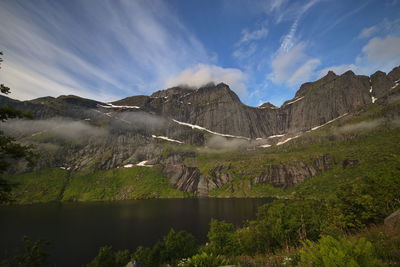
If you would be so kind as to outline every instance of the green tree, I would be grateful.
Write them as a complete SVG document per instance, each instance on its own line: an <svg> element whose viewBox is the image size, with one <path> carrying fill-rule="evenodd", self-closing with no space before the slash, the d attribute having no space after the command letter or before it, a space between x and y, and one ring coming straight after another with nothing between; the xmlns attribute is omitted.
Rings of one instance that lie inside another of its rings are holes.
<svg viewBox="0 0 400 267"><path fill-rule="evenodd" d="M11 200L11 194L12 187L16 185L11 183L2 177L2 176L10 167L13 164L17 161L22 159L27 161L31 167L33 164L33 160L34 154L31 149L31 147L22 145L16 142L14 138L7 136L0 130L0 203L4 203ZM0 122L3 122L9 119L14 118L30 117L29 114L12 108L8 106L0 107ZM3 84L0 84L0 90L2 94L9 94L11 89ZM2 57L4 53L0 52L0 63L3 62Z"/></svg>
<svg viewBox="0 0 400 267"><path fill-rule="evenodd" d="M197 246L195 238L189 233L185 231L181 231L177 232L175 230L171 229L169 233L163 238L164 250L162 254L162 258L163 262L172 263L176 263L178 259L189 257L195 254L197 250Z"/></svg>
<svg viewBox="0 0 400 267"><path fill-rule="evenodd" d="M158 266L165 263L175 265L179 260L183 258L187 258L192 256L196 253L198 248L195 238L189 233L185 231L181 231L177 232L175 230L171 229L168 234L164 236L162 240L157 242L152 248L138 247L133 256L134 259L146 266Z"/></svg>
<svg viewBox="0 0 400 267"><path fill-rule="evenodd" d="M326 206L323 202L307 200L297 201L276 200L261 207L258 210L257 220L250 222L249 228L253 235L253 241L252 246L257 250L252 252L264 252L291 246L298 245L300 241L308 239L317 241L320 236L327 228L327 217Z"/></svg>
<svg viewBox="0 0 400 267"><path fill-rule="evenodd" d="M210 229L208 233L209 244L206 248L207 251L216 255L234 255L237 251L238 247L238 243L236 242L235 233L235 227L233 224L227 223L223 221L220 221L213 219L210 224Z"/></svg>
<svg viewBox="0 0 400 267"><path fill-rule="evenodd" d="M98 254L90 263L85 266L90 267L116 267L125 266L131 259L131 255L129 251L130 250L114 251L111 246L104 246L106 247L101 247Z"/></svg>

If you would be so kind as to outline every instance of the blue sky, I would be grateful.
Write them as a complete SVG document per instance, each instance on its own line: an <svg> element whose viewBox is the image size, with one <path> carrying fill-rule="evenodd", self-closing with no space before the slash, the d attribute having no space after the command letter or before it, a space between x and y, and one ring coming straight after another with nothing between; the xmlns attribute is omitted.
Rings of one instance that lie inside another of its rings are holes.
<svg viewBox="0 0 400 267"><path fill-rule="evenodd" d="M0 50L4 52L4 60L0 74L0 81L12 88L11 97L23 100L49 95L54 96L72 94L104 101L112 101L128 96L142 94L148 95L157 90L181 84L197 87L211 81L228 83L246 105L256 106L267 101L279 106L286 100L292 98L302 83L318 79L331 69L340 74L351 69L357 74L369 75L379 69L387 72L400 64L400 0L204 0L200 1L188 0L134 0L130 1L108 0L58 0L0 0Z"/></svg>

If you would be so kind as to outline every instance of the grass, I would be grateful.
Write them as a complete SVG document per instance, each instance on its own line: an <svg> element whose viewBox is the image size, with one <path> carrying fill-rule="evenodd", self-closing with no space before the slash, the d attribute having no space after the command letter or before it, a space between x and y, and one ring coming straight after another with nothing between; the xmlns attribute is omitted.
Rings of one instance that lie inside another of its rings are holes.
<svg viewBox="0 0 400 267"><path fill-rule="evenodd" d="M80 201L103 200L145 199L150 198L179 198L189 196L180 190L173 189L166 177L162 175L160 171L156 168L140 167L134 167L130 168L123 168L113 169L106 171L91 173L80 172L73 175L70 183L65 192L62 200L67 201Z"/></svg>
<svg viewBox="0 0 400 267"><path fill-rule="evenodd" d="M23 204L31 203L46 202L57 201L60 197L60 195L67 180L68 175L67 171L59 168L55 168L53 169L47 169L36 172L23 174L14 176L8 180L12 181L10 182L17 184L17 186L13 191L13 197L18 203Z"/></svg>
<svg viewBox="0 0 400 267"><path fill-rule="evenodd" d="M174 198L191 197L191 195L178 190L174 189L165 176L163 176L157 167L152 168L135 166L131 168L122 168L93 172L87 171L71 172L58 168L47 169L37 172L16 175L9 178L11 182L20 184L13 191L13 196L17 203L22 204L57 201L85 201L138 199L157 198Z"/></svg>

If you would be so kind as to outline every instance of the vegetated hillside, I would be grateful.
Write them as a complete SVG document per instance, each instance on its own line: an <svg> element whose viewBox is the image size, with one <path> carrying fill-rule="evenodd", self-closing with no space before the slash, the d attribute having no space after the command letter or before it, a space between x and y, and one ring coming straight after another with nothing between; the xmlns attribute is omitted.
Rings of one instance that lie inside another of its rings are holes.
<svg viewBox="0 0 400 267"><path fill-rule="evenodd" d="M397 175L399 123L399 91L400 67L387 74L378 72L370 77L354 75L351 71L339 76L331 72L316 82L303 84L293 100L286 102L279 108L266 104L256 108L243 105L235 94L224 84L206 86L197 90L181 88L172 88L156 92L151 96L135 96L108 104L74 96L48 97L22 102L2 97L0 102L32 113L35 120L12 120L0 125L6 133L17 137L20 142L33 145L39 153L36 166L32 169L20 162L8 175L10 180L18 181L21 185L13 192L19 202L107 200L159 197L207 196L226 197L243 197L274 196L295 198L316 180L329 191L346 177L357 178L357 173Z"/></svg>

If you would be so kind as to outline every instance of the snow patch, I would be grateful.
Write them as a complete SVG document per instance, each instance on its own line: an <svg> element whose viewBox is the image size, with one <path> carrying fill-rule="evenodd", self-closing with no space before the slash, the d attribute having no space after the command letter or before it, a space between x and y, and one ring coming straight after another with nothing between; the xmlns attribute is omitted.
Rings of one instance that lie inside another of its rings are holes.
<svg viewBox="0 0 400 267"><path fill-rule="evenodd" d="M305 97L303 96L301 97L300 97L296 99L294 99L294 100L284 104L284 106L292 104L303 99Z"/></svg>
<svg viewBox="0 0 400 267"><path fill-rule="evenodd" d="M346 113L342 115L327 122L321 125L311 128L312 129L306 132L308 132L316 130L322 127L335 121L347 115L349 113Z"/></svg>
<svg viewBox="0 0 400 267"><path fill-rule="evenodd" d="M390 88L393 89L397 87L400 83L400 80L396 80L398 81L395 81L395 85Z"/></svg>
<svg viewBox="0 0 400 267"><path fill-rule="evenodd" d="M173 121L181 125L187 126L193 128L191 129L196 129L200 130L205 131L212 134L221 136L226 137L236 138L241 139L249 140L251 139L246 137L240 136L236 136L228 134L217 133L217 132L212 131L200 126L187 123L178 121L174 119L173 120Z"/></svg>
<svg viewBox="0 0 400 267"><path fill-rule="evenodd" d="M264 144L266 145L260 145L259 147L263 148L267 148L272 146L269 144Z"/></svg>
<svg viewBox="0 0 400 267"><path fill-rule="evenodd" d="M160 136L152 135L153 139L154 138L160 139L172 142L177 142L175 143L183 144L183 142L177 140L171 139L167 137L163 136Z"/></svg>
<svg viewBox="0 0 400 267"><path fill-rule="evenodd" d="M285 136L285 134L281 134L279 135L275 135L269 136L266 138L273 139L271 138L276 138Z"/></svg>
<svg viewBox="0 0 400 267"><path fill-rule="evenodd" d="M301 135L296 135L298 136L291 137L282 141L281 141L276 144L277 146L287 143L289 141L299 137Z"/></svg>
<svg viewBox="0 0 400 267"><path fill-rule="evenodd" d="M147 165L145 164L149 161L146 160L144 161L142 161L136 164L136 166L149 167L153 167L153 165Z"/></svg>
<svg viewBox="0 0 400 267"><path fill-rule="evenodd" d="M109 109L140 109L140 107L139 106L135 106L121 105L114 105L110 103L105 103L108 105L99 105L97 106Z"/></svg>
<svg viewBox="0 0 400 267"><path fill-rule="evenodd" d="M131 168L135 165L131 164L127 164L122 167L126 168Z"/></svg>

